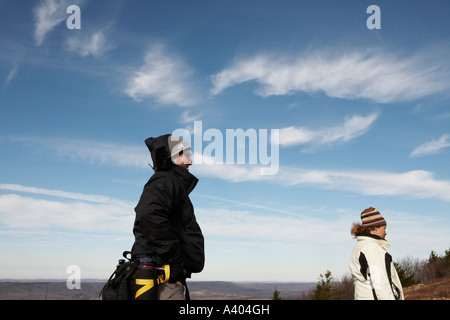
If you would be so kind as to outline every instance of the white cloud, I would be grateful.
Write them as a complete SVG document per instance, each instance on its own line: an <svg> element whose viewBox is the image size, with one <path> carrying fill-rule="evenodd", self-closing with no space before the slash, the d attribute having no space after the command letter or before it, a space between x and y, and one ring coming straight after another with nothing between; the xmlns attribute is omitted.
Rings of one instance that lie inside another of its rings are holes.
<svg viewBox="0 0 450 320"><path fill-rule="evenodd" d="M241 182L258 181L275 183L287 186L304 185L312 187L344 191L348 191L353 193L374 196L400 196L421 199L425 199L429 198L442 200L450 202L450 181L436 179L433 173L425 170L415 170L402 173L391 172L363 171L336 171L301 169L291 167L281 166L276 175L260 175L259 166L245 166L210 164L204 163L199 165L193 165L190 170L198 176L202 176L213 177L232 182Z"/></svg>
<svg viewBox="0 0 450 320"><path fill-rule="evenodd" d="M140 101L147 98L154 98L159 102L165 104L175 104L181 106L191 106L195 104L196 100L192 86L192 72L189 66L177 56L169 54L162 45L155 45L149 50L145 56L144 63L141 68L137 71L128 79L125 90L125 93L137 101Z"/></svg>
<svg viewBox="0 0 450 320"><path fill-rule="evenodd" d="M355 138L365 133L379 116L378 114L374 113L365 117L356 115L346 119L342 125L337 126L321 130L313 130L302 127L293 127L293 126L280 129L280 146L289 146L310 143L318 145L340 142L346 142Z"/></svg>
<svg viewBox="0 0 450 320"><path fill-rule="evenodd" d="M410 156L413 157L417 157L422 156L439 153L441 150L450 147L450 135L448 134L444 134L437 140L433 140L422 144L417 147L411 152Z"/></svg>
<svg viewBox="0 0 450 320"><path fill-rule="evenodd" d="M213 84L212 94L216 95L233 86L249 81L254 81L258 83L256 94L265 97L275 95L285 95L300 92L312 93L323 92L330 97L334 98L357 99L361 98L383 103L413 100L434 93L449 90L448 76L447 78L445 68L428 64L430 59L427 59L426 54L407 57L394 56L379 52L364 52L334 53L318 51L294 57L290 57L261 54L249 58L239 59L217 74L211 77Z"/></svg>
<svg viewBox="0 0 450 320"><path fill-rule="evenodd" d="M421 170L415 170L402 173L388 172L363 171L357 172L347 171L334 172L332 171L316 171L318 176L317 180L305 181L308 183L319 184L326 188L349 191L366 195L379 196L402 196L420 199L431 198L450 201L450 181L444 180L437 180L432 172ZM295 184L295 176L297 175L294 170L290 181ZM299 181L302 183L302 177L306 171L303 170L298 173L300 177Z"/></svg>
<svg viewBox="0 0 450 320"><path fill-rule="evenodd" d="M38 6L34 8L35 27L34 34L37 45L41 45L43 41L47 34L53 30L56 26L68 17L66 10L69 5L73 4L73 1L69 0L41 0Z"/></svg>
<svg viewBox="0 0 450 320"><path fill-rule="evenodd" d="M0 184L0 189L15 192L11 194L0 195L0 223L11 228L42 228L46 229L55 228L65 228L70 230L91 231L115 231L130 232L134 218L134 204L121 200L99 195L93 195L19 185L5 184ZM325 233L330 234L332 229L337 230L331 222L326 226L320 220L277 208L272 208L262 205L240 202L216 197L212 197L215 201L247 207L251 210L232 210L224 208L196 208L196 214L202 221L202 227L205 231L205 235L260 239L262 241L274 240L286 242L311 239L312 234L319 237ZM16 193L26 193L36 195L41 198L20 195ZM42 196L52 196L60 199L43 199ZM275 232L272 227L275 222L280 226ZM297 233L300 228L304 230L303 234ZM130 228L124 229L127 224ZM321 242L327 242L326 238Z"/></svg>
<svg viewBox="0 0 450 320"><path fill-rule="evenodd" d="M199 113L197 114L191 114L193 113L188 111L190 110L185 110L180 116L180 122L183 123L188 123L190 124L195 122L193 121L199 120L199 118L203 115Z"/></svg>
<svg viewBox="0 0 450 320"><path fill-rule="evenodd" d="M416 170L400 173L365 170L357 171L347 170L337 171L310 169L304 169L284 166L280 166L277 175L261 175L261 165L252 165L220 164L214 163L213 159L203 156L202 163L195 163L190 169L192 173L200 177L211 177L232 182L245 182L258 181L274 183L286 186L303 185L319 188L348 191L358 194L377 196L401 196L422 199L429 198L450 201L450 181L436 179L431 171ZM36 146L40 143L42 147L54 151L58 156L71 157L76 160L87 160L93 163L136 168L148 168L147 163L151 161L149 153L145 146L139 147L131 147L83 141L51 140L23 140ZM194 159L203 155L194 155Z"/></svg>
<svg viewBox="0 0 450 320"><path fill-rule="evenodd" d="M91 55L97 57L101 55L112 48L111 44L108 41L104 30L100 30L90 35L83 34L83 36L79 35L67 38L65 46L66 50L75 52L81 56L84 57Z"/></svg>
<svg viewBox="0 0 450 320"><path fill-rule="evenodd" d="M208 239L213 240L220 236L223 247L232 242L241 241L247 248L253 242L264 243L265 248L273 250L280 250L296 246L303 247L307 246L312 247L319 245L348 245L351 238L350 233L350 227L353 222L359 220L358 212L351 209L333 209L334 215L325 214L332 209L326 207L295 210L295 212L286 214L277 212L267 213L272 210L266 206L255 209L252 204L241 204L240 209L232 209L226 208L226 202L219 203L223 207L196 207L196 215L202 228L203 232ZM395 211L387 209L382 211L383 216L388 220L389 230L395 230L394 234L389 232L389 239L395 239L395 243L403 246L404 251L410 248L412 239L404 240L408 238L407 234L413 230L420 239L415 239L417 245L430 248L437 243L436 238L444 240L448 234L448 227L442 225L436 226L441 219L417 214ZM433 231L435 238L430 238L428 231ZM320 218L316 217L320 213ZM427 246L422 245L427 242Z"/></svg>
<svg viewBox="0 0 450 320"><path fill-rule="evenodd" d="M326 223L322 220L309 217L296 217L292 215L274 214L266 214L264 209L255 212L252 210L240 210L220 208L196 208L196 214L199 220L202 224L202 228L206 236L223 237L227 239L250 239L256 241L284 243L297 243L302 241L303 246L305 242L318 243L335 243L344 239L349 236L340 231L346 228L351 221L342 227L335 227L343 221L329 221ZM324 238L324 234L330 236Z"/></svg>
<svg viewBox="0 0 450 320"><path fill-rule="evenodd" d="M0 184L0 190L10 191L14 193L0 195L0 223L13 228L66 228L71 230L94 231L124 231L124 225L128 225L130 230L134 219L134 209L135 204L122 200L100 195L78 193L12 184ZM20 195L17 193L24 193L36 195L40 198ZM59 199L45 199L42 197L54 197Z"/></svg>
<svg viewBox="0 0 450 320"><path fill-rule="evenodd" d="M110 203L89 203L80 201L70 202L40 199L14 194L0 195L0 224L12 228L66 228L70 230L95 231L118 231L123 232L127 226L131 230L134 218L133 205L118 201L114 201Z"/></svg>
<svg viewBox="0 0 450 320"><path fill-rule="evenodd" d="M123 205L123 202L117 202L113 199L109 197L97 195L92 195L80 193L66 192L66 191L47 189L42 188L25 186L14 184L0 184L0 189L9 191L30 193L35 194L56 197L68 199L85 201L97 203L114 203Z"/></svg>

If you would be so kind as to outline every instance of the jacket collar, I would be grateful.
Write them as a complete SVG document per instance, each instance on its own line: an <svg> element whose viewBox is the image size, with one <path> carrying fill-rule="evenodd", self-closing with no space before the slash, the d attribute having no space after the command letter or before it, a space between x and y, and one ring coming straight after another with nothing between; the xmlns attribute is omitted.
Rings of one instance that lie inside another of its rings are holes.
<svg viewBox="0 0 450 320"><path fill-rule="evenodd" d="M358 234L356 238L358 242L359 241L362 241L367 240L376 242L377 244L385 250L387 250L390 246L390 244L384 239L376 235L368 233L361 233L363 234Z"/></svg>
<svg viewBox="0 0 450 320"><path fill-rule="evenodd" d="M178 165L174 165L170 168L180 180L186 191L188 195L189 195L192 190L194 189L197 184L199 180L187 170Z"/></svg>

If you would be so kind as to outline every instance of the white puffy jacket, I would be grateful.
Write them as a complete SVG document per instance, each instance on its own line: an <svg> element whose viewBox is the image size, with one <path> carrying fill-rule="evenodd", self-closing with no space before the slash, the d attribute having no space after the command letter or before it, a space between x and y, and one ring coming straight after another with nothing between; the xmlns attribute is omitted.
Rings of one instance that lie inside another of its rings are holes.
<svg viewBox="0 0 450 320"><path fill-rule="evenodd" d="M404 298L401 283L393 263L391 255L385 251L391 245L385 240L375 235L369 234L361 234L356 237L357 242L353 250L350 265L350 269L355 288L355 292L354 296L355 300L403 300Z"/></svg>

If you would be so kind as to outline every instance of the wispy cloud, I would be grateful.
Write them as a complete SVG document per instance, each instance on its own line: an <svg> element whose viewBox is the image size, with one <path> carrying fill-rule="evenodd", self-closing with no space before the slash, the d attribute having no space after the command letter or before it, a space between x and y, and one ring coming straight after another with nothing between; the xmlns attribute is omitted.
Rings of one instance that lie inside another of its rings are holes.
<svg viewBox="0 0 450 320"><path fill-rule="evenodd" d="M73 4L73 0L41 0L39 4L34 8L33 13L34 11L35 25L34 36L36 41L36 45L41 45L47 34L53 30L56 26L68 17L66 11L67 7L72 4Z"/></svg>
<svg viewBox="0 0 450 320"><path fill-rule="evenodd" d="M56 228L64 228L68 230L131 232L134 217L133 204L128 202L100 195L74 193L61 190L55 190L22 185L0 184L0 190L10 191L12 193L0 195L0 223L10 228L41 228L45 229ZM309 239L312 234L298 234L298 227L308 225L315 235L319 237L325 227L329 232L334 227L332 222L326 226L318 219L276 208L260 205L235 201L217 197L213 197L214 201L240 207L237 209L228 209L226 204L220 208L198 207L196 211L208 236L224 236L238 238L251 238L267 241L271 239L279 241L294 241ZM274 221L283 228L274 233L269 226L273 225ZM51 196L57 199L45 199L41 196ZM224 227L224 218L227 222Z"/></svg>
<svg viewBox="0 0 450 320"><path fill-rule="evenodd" d="M101 142L82 140L55 138L11 137L13 138L3 138L3 140L17 142L27 145L32 145L36 148L47 151L61 157L65 157L77 161L87 161L93 164L100 165L121 166L139 168L148 168L148 163L150 160L150 155L143 141L141 147L137 146L122 145L105 143Z"/></svg>
<svg viewBox="0 0 450 320"><path fill-rule="evenodd" d="M19 69L19 67L18 65L14 65L11 70L6 79L5 84L4 82L4 87L8 86L11 81L13 80L17 73Z"/></svg>
<svg viewBox="0 0 450 320"><path fill-rule="evenodd" d="M450 181L436 179L433 172L422 170L415 170L404 172L395 172L364 170L357 171L351 170L344 170L338 171L281 166L276 175L261 175L261 165L255 165L219 164L201 154L194 155L194 159L202 156L203 163L195 163L191 168L191 172L200 177L210 177L232 182L266 182L289 186L299 185L327 189L348 191L358 194L374 196L401 196L421 199L432 198L450 202ZM86 141L50 140L33 140L33 146L47 149L58 156L69 157L76 161L87 161L97 164L137 168L148 168L147 164L150 160L150 156L145 146L139 147L123 146ZM23 139L22 143L31 143L31 139Z"/></svg>
<svg viewBox="0 0 450 320"><path fill-rule="evenodd" d="M56 227L65 228L72 230L95 231L125 231L123 226L128 226L128 230L131 230L134 217L133 205L129 204L121 203L117 201L105 203L96 203L79 201L69 202L54 200L41 199L15 194L5 194L0 196L0 223L11 228L45 228L47 229ZM59 193L65 193L63 190ZM94 198L99 196L90 196ZM25 189L30 187L22 187Z"/></svg>
<svg viewBox="0 0 450 320"><path fill-rule="evenodd" d="M383 172L367 170L363 171L353 171L349 170L335 171L312 169L304 169L292 167L281 166L276 175L261 175L258 166L244 166L204 163L195 165L190 169L195 175L202 176L213 177L232 182L267 182L274 183L286 186L295 186L295 185L352 192L358 194L373 196L400 196L418 199L437 199L450 202L450 181L446 180L437 180L432 172L423 170L414 170L402 173L392 172Z"/></svg>
<svg viewBox="0 0 450 320"><path fill-rule="evenodd" d="M4 190L8 191L28 193L55 197L74 200L78 200L91 202L98 203L113 203L122 204L125 202L121 201L119 202L109 197L97 195L92 195L80 193L76 193L59 190L55 190L42 188L25 186L21 185L13 184L0 184L0 190Z"/></svg>
<svg viewBox="0 0 450 320"><path fill-rule="evenodd" d="M346 228L352 222L334 221L328 221L325 224L323 220L306 216L300 217L300 216L276 214L262 214L261 210L248 210L243 208L237 209L202 207L196 209L196 213L206 236L222 237L235 240L242 239L255 241L276 243L275 247L283 243L283 248L284 246L302 243L302 247L306 243L314 244L345 241L348 236L340 231ZM324 233L330 237L323 237ZM303 229L303 233L298 231ZM277 228L272 227L276 224Z"/></svg>
<svg viewBox="0 0 450 320"><path fill-rule="evenodd" d="M67 38L66 42L65 49L69 51L75 52L81 56L84 57L91 55L92 56L97 57L101 55L107 51L113 48L112 44L107 39L106 31L102 29L91 34L85 35L83 32L83 35L72 36Z"/></svg>
<svg viewBox="0 0 450 320"><path fill-rule="evenodd" d="M419 199L433 198L446 201L450 201L450 181L446 180L439 180L435 178L433 173L425 170L415 170L402 173L393 172L361 171L333 171L319 170L309 171L301 170L297 173L295 169L291 171L292 178L288 176L286 171L284 181L294 184L306 183L324 187L328 189L343 190L365 195L376 196L401 196Z"/></svg>
<svg viewBox="0 0 450 320"><path fill-rule="evenodd" d="M412 157L417 157L429 155L438 153L442 150L446 148L450 147L450 135L448 134L443 134L438 140L434 140L434 138L432 141L426 142L420 145L413 150L410 155Z"/></svg>
<svg viewBox="0 0 450 320"><path fill-rule="evenodd" d="M58 190L19 185L0 184L0 189L13 193L0 195L0 222L10 228L39 228L48 229L57 227L69 230L92 231L113 231L123 233L130 232L134 218L133 203L98 195L81 194ZM257 241L274 241L287 243L291 242L306 241L318 243L328 243L330 238L344 242L348 236L339 231L348 227L350 211L343 212L332 221L327 218L327 223L315 216L311 210L326 210L322 208L312 208L292 211L248 202L244 202L215 197L205 196L214 200L215 204L220 203L220 207L200 206L196 207L196 213L202 224L205 234L209 237L225 237L235 239L253 239ZM53 196L58 199L44 199L40 196ZM323 238L323 234L334 235L333 237ZM275 224L279 226L275 231L271 226ZM19 193L32 194L40 197L34 197ZM298 233L301 228L304 232Z"/></svg>
<svg viewBox="0 0 450 320"><path fill-rule="evenodd" d="M254 81L259 84L255 93L264 97L275 95L285 95L300 92L305 92L311 94L322 92L333 98L358 99L369 99L373 101L383 103L413 100L433 93L446 91L450 87L446 71L448 66L443 67L429 62L425 54L407 57L402 57L380 52L366 52L356 51L344 53L331 53L326 50L302 54L296 57L290 57L278 55L259 54L249 58L238 59L225 69L211 77L213 83L212 94L216 95L233 86L249 81Z"/></svg>
<svg viewBox="0 0 450 320"><path fill-rule="evenodd" d="M154 46L145 54L144 63L128 80L125 89L125 93L137 101L141 101L147 98L152 98L163 104L175 104L181 106L193 106L197 100L195 90L193 90L192 79L193 70L181 59L177 56L169 53L163 45L159 44Z"/></svg>
<svg viewBox="0 0 450 320"><path fill-rule="evenodd" d="M201 113L195 114L194 114L189 110L185 110L180 116L180 122L185 124L189 123L190 124L195 122L193 121L199 120L199 119L202 115Z"/></svg>
<svg viewBox="0 0 450 320"><path fill-rule="evenodd" d="M99 230L103 231L108 230L123 231L124 222L131 228L134 215L133 208L135 204L122 200L100 195L69 192L62 190L49 189L37 187L14 184L0 184L0 190L11 193L0 195L0 223L12 228L47 228L60 227L79 230L90 231Z"/></svg>
<svg viewBox="0 0 450 320"><path fill-rule="evenodd" d="M378 113L374 113L365 117L357 115L352 116L346 119L343 124L336 126L320 130L313 130L303 127L297 127L293 126L280 129L280 146L291 146L305 144L310 144L321 145L342 142L347 142L365 133L380 115Z"/></svg>

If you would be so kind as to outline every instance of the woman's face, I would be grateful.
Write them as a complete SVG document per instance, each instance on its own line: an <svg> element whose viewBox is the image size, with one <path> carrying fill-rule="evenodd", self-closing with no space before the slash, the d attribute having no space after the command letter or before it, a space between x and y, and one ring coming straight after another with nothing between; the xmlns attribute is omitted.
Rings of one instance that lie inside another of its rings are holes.
<svg viewBox="0 0 450 320"><path fill-rule="evenodd" d="M379 237L384 239L387 234L386 231L386 226L381 226L376 228L372 231L370 232L373 234L379 236Z"/></svg>

